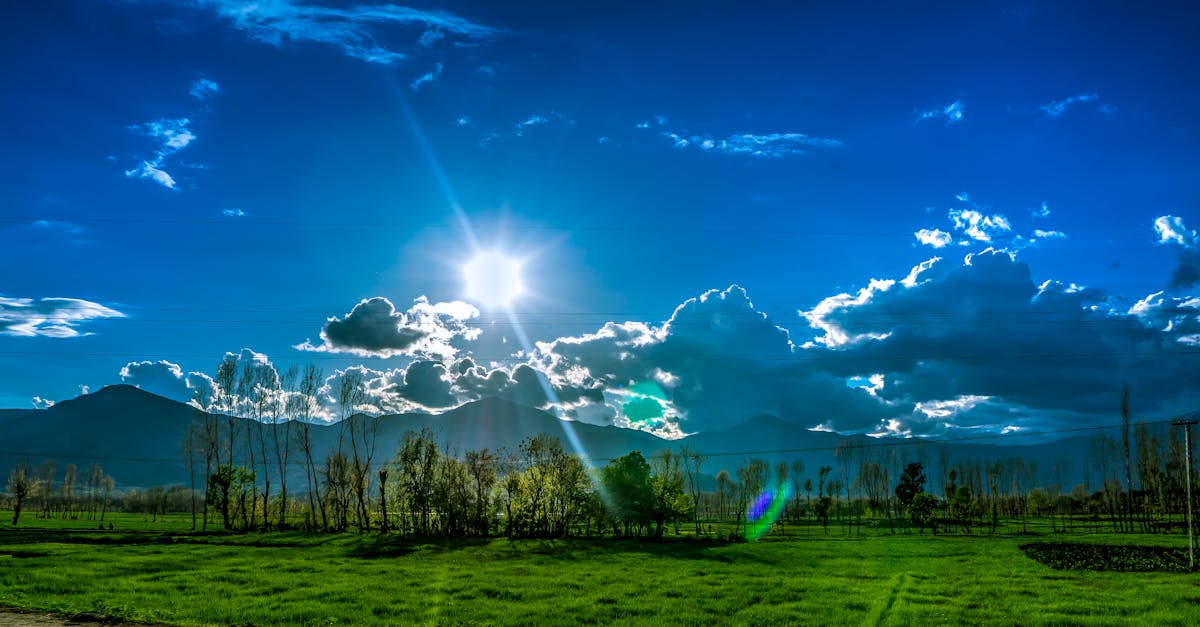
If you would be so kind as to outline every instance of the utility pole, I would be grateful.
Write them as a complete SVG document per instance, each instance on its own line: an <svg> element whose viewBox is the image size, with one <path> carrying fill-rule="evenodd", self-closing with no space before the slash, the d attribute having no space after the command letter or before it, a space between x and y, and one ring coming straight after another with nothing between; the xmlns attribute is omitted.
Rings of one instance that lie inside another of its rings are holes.
<svg viewBox="0 0 1200 627"><path fill-rule="evenodd" d="M1195 546L1193 536L1194 526L1193 522L1192 489L1191 483L1192 465L1190 458L1191 447L1190 440L1191 426L1198 423L1198 419L1178 419L1171 422L1175 426L1183 426L1185 430L1185 452L1186 474L1188 539L1189 545L1189 568L1195 571Z"/></svg>

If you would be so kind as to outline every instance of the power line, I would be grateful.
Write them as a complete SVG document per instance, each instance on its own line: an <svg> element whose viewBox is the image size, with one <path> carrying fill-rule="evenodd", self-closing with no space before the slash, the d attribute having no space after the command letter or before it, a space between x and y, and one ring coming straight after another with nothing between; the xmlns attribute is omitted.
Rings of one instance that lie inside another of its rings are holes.
<svg viewBox="0 0 1200 627"><path fill-rule="evenodd" d="M222 218L175 218L116 216L36 216L0 215L0 221L16 222L143 224L176 225L259 226L298 226L318 228L335 228L368 229L389 228L419 230L432 229L457 230L463 228L458 224L387 221L309 221L272 219ZM834 238L899 238L910 239L916 236L911 232L857 232L783 228L717 227L666 225L577 225L557 226L524 224L526 225L506 225L504 230L515 231L623 233L630 232L657 233L732 234L794 236ZM1076 240L1157 242L1157 238L1084 234L1069 237Z"/></svg>
<svg viewBox="0 0 1200 627"><path fill-rule="evenodd" d="M756 356L752 357L692 357L682 360L689 362L755 362L792 363L854 361L866 360L905 361L913 360L933 362L967 360L1060 360L1091 359L1110 357L1200 357L1200 350L1188 351L1129 352L1123 351L1077 353L1026 353L981 355L977 354L942 355L931 356L927 354L873 354L831 355L839 351L834 350L818 355L806 355L787 357ZM143 358L152 352L82 352L19 350L4 350L0 355ZM153 355L160 358L204 358L223 359L226 353L175 353L152 351ZM502 357L469 355L470 359L477 362L528 363L530 358L507 356ZM314 355L310 353L304 358L308 360L326 360L363 359L364 356L347 353L343 356L324 353ZM410 355L397 354L383 359L398 358L414 358Z"/></svg>

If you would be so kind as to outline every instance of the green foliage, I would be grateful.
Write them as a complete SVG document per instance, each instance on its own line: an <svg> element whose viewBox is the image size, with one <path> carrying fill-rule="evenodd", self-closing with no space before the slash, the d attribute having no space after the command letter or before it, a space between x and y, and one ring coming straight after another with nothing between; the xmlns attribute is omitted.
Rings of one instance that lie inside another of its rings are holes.
<svg viewBox="0 0 1200 627"><path fill-rule="evenodd" d="M914 495L908 507L911 522L919 527L919 531L923 532L925 527L932 526L932 530L936 534L937 530L936 521L936 514L938 506L938 502L936 497L928 493L921 492Z"/></svg>
<svg viewBox="0 0 1200 627"><path fill-rule="evenodd" d="M927 479L922 464L918 462L910 462L905 467L895 489L895 494L903 508L908 508L916 495L924 492Z"/></svg>
<svg viewBox="0 0 1200 627"><path fill-rule="evenodd" d="M1046 542L1021 545L1021 549L1032 558L1055 569L1062 570L1117 571L1124 572L1166 572L1185 573L1190 572L1187 550L1183 548L1152 546L1136 546Z"/></svg>
<svg viewBox="0 0 1200 627"><path fill-rule="evenodd" d="M615 523L623 526L626 537L631 536L633 531L638 531L650 523L653 494L649 464L638 450L611 461L601 471L601 480L603 493L609 512Z"/></svg>

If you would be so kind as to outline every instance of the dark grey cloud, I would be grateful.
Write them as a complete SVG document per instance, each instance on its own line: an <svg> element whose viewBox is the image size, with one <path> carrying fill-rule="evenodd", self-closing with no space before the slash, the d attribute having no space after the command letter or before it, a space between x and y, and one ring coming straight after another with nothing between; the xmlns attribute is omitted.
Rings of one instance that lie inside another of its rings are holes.
<svg viewBox="0 0 1200 627"><path fill-rule="evenodd" d="M860 292L829 297L804 314L817 334L804 351L822 369L838 377L882 375L884 383L874 394L891 402L915 403L913 415L900 419L921 418L920 408L954 404L1005 406L1033 415L1095 419L1112 416L1122 384L1129 384L1146 410L1171 412L1195 400L1182 393L1178 382L1200 376L1200 355L1184 324L1164 325L1155 312L1158 301L1123 311L1105 291L1052 281L1034 284L1029 267L1009 253L989 250L966 256L961 265L941 258L918 266L903 280L874 281ZM971 408L956 407L944 426L960 426ZM843 417L833 423L836 428L848 423Z"/></svg>
<svg viewBox="0 0 1200 627"><path fill-rule="evenodd" d="M1168 284L1168 289L1175 291L1184 290L1200 284L1200 239L1195 231L1187 228L1180 216L1165 215L1155 218L1154 228L1161 245L1170 245L1176 248L1177 262Z"/></svg>
<svg viewBox="0 0 1200 627"><path fill-rule="evenodd" d="M419 297L407 311L397 311L391 301L381 296L360 301L344 318L330 317L320 333L322 343L314 345L308 340L293 347L305 351L348 353L364 356L387 358L399 355L452 358L457 350L453 344L457 341L475 339L479 334L481 329L468 323L479 316L479 311L473 306L459 301L431 303L424 297Z"/></svg>

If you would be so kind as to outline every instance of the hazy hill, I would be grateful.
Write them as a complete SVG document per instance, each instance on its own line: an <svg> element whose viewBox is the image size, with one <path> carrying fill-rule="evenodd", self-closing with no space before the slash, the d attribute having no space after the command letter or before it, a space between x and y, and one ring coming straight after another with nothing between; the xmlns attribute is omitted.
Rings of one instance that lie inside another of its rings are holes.
<svg viewBox="0 0 1200 627"><path fill-rule="evenodd" d="M559 436L568 450L574 450L573 442L599 464L635 449L648 456L655 451L685 444L710 456L702 470L711 476L724 467L732 472L753 456L773 463L801 459L812 478L822 464L836 467L834 448L846 438L837 434L808 430L792 422L766 415L754 417L729 429L695 434L680 442L666 441L639 431L559 420L549 413L501 399L488 399L470 403L438 415L406 414L381 416L376 460L392 458L405 431L429 427L442 445L460 453L474 449L515 448L523 438L542 433ZM121 485L140 486L188 482L188 473L181 446L188 426L207 415L189 406L125 385L116 385L40 410L0 410L0 469L4 472L20 460L39 465L46 457L56 460L60 478L67 463L75 463L82 471L91 463L101 464ZM925 444L920 454L912 441L885 440L855 436L854 442L875 448L904 444L894 450L913 459L923 454L931 480L944 449L949 458L978 458L989 460L1019 457L1036 462L1039 476L1050 481L1055 464L1064 459L1068 465L1067 484L1084 480L1086 437L1024 446L1000 446L972 443ZM334 448L340 429L339 425L310 425L317 460ZM262 425L269 443L275 427ZM292 472L298 481L303 470L297 465Z"/></svg>

